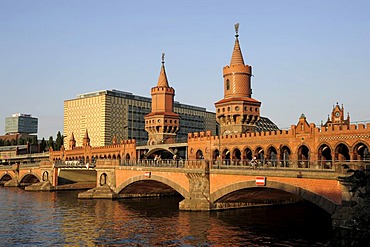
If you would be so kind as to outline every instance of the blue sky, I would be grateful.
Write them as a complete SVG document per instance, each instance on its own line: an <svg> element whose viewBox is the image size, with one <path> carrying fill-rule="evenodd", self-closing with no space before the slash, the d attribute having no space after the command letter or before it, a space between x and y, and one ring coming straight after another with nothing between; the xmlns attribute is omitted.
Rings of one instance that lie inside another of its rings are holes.
<svg viewBox="0 0 370 247"><path fill-rule="evenodd" d="M253 0L227 1L102 1L87 0L65 1L42 0L36 1L0 0L0 135L5 133L5 118L14 113L30 113L39 119L39 138L53 136L59 131L63 132L63 101L75 98L77 94L100 90L113 89L131 92L138 95L150 97L150 88L156 85L160 70L162 52L166 52L166 70L170 85L176 89L175 101L205 107L210 111L215 111L214 103L223 98L223 86L222 67L229 64L234 42L234 24L240 22L240 42L245 62L253 67L252 96L262 102L261 115L268 117L283 129L297 123L299 117L303 112L309 121L317 124L326 119L335 103L344 104L345 110L350 112L352 122L370 120L370 78L370 1L313 0L307 1L284 0L280 1L257 1Z"/></svg>

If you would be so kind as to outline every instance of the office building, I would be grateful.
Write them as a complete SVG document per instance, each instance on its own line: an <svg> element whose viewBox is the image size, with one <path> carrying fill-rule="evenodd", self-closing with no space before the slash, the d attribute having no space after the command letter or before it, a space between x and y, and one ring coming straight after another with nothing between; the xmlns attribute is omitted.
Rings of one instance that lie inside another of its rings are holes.
<svg viewBox="0 0 370 247"><path fill-rule="evenodd" d="M5 121L5 130L6 134L17 134L15 133L24 134L34 134L38 132L38 119L34 117L31 116L31 114L25 114L17 113L10 116L12 117L7 117Z"/></svg>
<svg viewBox="0 0 370 247"><path fill-rule="evenodd" d="M64 134L66 137L63 143L68 150L68 142L73 132L76 142L76 146L82 146L82 141L87 129L91 142L91 146L102 146L111 145L114 137L119 141L129 139L136 139L138 145L148 142L148 134L145 130L145 123L144 116L151 112L151 98L135 95L131 93L112 89L114 90L105 90L77 95L76 99L65 100L64 105ZM180 127L177 136L177 142L186 142L188 133L209 130L216 134L216 122L215 113L207 111L206 108L184 104L174 101L174 112L180 115Z"/></svg>

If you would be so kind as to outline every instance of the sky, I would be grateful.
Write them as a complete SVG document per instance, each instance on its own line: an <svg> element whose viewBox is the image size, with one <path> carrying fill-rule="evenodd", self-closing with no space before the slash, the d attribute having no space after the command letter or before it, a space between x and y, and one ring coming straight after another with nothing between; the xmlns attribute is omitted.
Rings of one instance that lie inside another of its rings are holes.
<svg viewBox="0 0 370 247"><path fill-rule="evenodd" d="M51 136L55 137L58 131L63 132L63 102L80 94L101 90L115 89L150 98L150 88L156 86L161 66L161 53L165 53L166 71L170 86L176 90L175 100L182 103L204 107L209 111L215 111L214 103L223 98L223 67L229 64L235 39L234 23L240 23L239 39L245 63L253 67L252 85L253 93L252 97L262 102L261 115L269 118L281 128L287 128L296 123L303 112L309 122L318 125L327 118L336 103L343 104L346 112L350 113L351 121L370 121L370 14L370 1L315 0L305 1L288 0L192 1L169 1L67 0L0 0L0 134L5 134L5 118L15 113L26 113L38 118L39 125L38 137L47 139Z"/></svg>

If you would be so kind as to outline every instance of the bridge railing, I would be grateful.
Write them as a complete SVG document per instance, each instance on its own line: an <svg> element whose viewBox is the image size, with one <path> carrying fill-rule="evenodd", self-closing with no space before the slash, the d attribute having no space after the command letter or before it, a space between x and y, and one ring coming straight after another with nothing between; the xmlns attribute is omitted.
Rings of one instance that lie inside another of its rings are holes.
<svg viewBox="0 0 370 247"><path fill-rule="evenodd" d="M54 165L55 168L80 168L78 169L84 168L88 169L93 168L95 168L95 163L86 163L78 161L55 161L53 165Z"/></svg>
<svg viewBox="0 0 370 247"><path fill-rule="evenodd" d="M362 160L348 160L344 161L326 160L311 161L305 160L287 160L283 161L273 160L264 161L236 160L211 160L211 169L257 169L280 170L300 170L313 171L336 172L343 173L347 169L362 169L370 165L370 161Z"/></svg>
<svg viewBox="0 0 370 247"><path fill-rule="evenodd" d="M358 160L337 161L329 160L310 161L304 160L269 161L260 161L254 162L250 161L230 160L205 160L201 159L193 160L179 160L165 159L163 160L121 160L119 163L120 166L132 166L155 167L187 168L192 169L206 168L212 169L216 169L253 170L253 169L260 170L284 170L305 171L328 172L345 173L349 168L354 169L362 169L367 167L365 166L370 166L370 161Z"/></svg>
<svg viewBox="0 0 370 247"><path fill-rule="evenodd" d="M121 160L120 163L121 166L135 166L154 167L163 167L180 168L184 168L185 164L185 160L162 159L158 160L154 160L150 159L151 160Z"/></svg>

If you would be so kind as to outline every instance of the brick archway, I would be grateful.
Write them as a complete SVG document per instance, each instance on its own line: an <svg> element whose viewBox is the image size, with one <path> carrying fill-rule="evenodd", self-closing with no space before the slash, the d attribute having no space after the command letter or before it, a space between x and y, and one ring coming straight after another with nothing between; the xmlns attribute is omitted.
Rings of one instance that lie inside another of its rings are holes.
<svg viewBox="0 0 370 247"><path fill-rule="evenodd" d="M38 182L42 181L40 177L38 175L31 173L28 173L24 174L19 180L20 185L21 183L28 182L28 180L33 181L39 180L38 181Z"/></svg>
<svg viewBox="0 0 370 247"><path fill-rule="evenodd" d="M189 197L189 192L184 188L175 182L164 177L155 175L151 175L150 179L149 179L143 175L138 175L140 176L135 176L128 179L115 188L115 193L119 194L123 189L129 185L139 181L149 181L153 180L159 182L160 182L170 187L178 192L182 197L187 198Z"/></svg>
<svg viewBox="0 0 370 247"><path fill-rule="evenodd" d="M148 150L147 151L145 155L147 157L148 157L153 154L159 151L166 151L170 153L174 154L172 150L170 148L162 147L154 147Z"/></svg>
<svg viewBox="0 0 370 247"><path fill-rule="evenodd" d="M14 179L14 176L10 175L12 174L7 173L5 174L3 174L0 178L0 182L6 182L11 180Z"/></svg>
<svg viewBox="0 0 370 247"><path fill-rule="evenodd" d="M281 190L299 196L304 199L318 206L330 214L333 215L338 205L330 199L294 185L283 183L275 181L268 181L267 186L264 186L264 188L269 188ZM255 180L250 180L252 181L247 181L241 182L227 186L215 192L210 195L210 200L213 204L218 200L224 196L228 194L242 189L253 188L262 188L255 185Z"/></svg>

